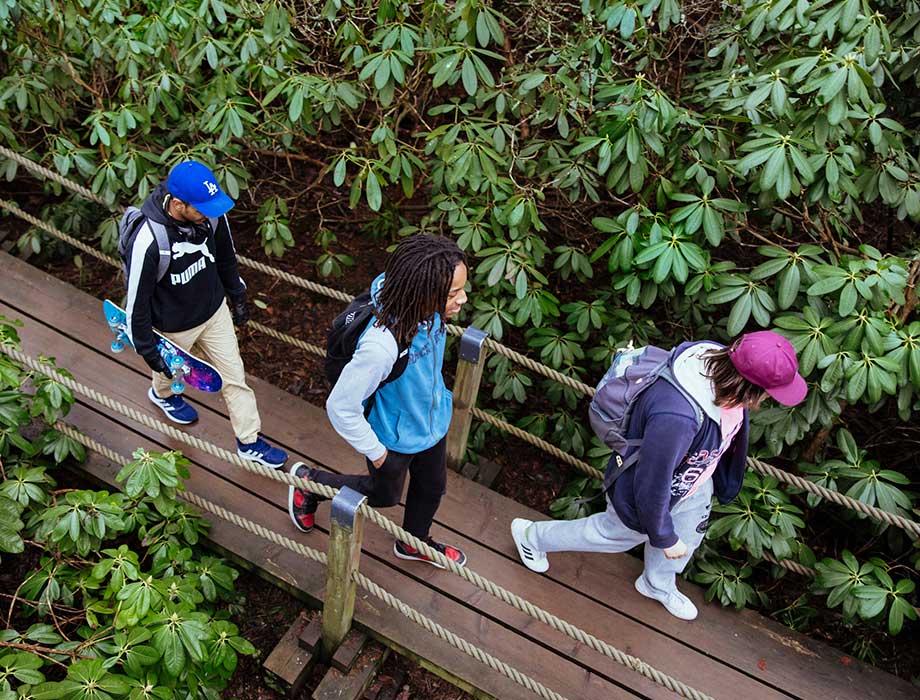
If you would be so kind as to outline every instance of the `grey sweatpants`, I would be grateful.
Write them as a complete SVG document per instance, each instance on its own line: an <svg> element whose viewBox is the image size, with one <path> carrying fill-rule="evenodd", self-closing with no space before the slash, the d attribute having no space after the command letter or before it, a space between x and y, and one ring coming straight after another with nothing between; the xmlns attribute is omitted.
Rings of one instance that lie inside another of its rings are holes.
<svg viewBox="0 0 920 700"><path fill-rule="evenodd" d="M655 589L670 592L676 590L676 575L683 571L705 534L710 513L713 487L709 478L695 493L676 504L671 512L672 519L676 533L688 548L688 555L680 559L671 560L666 557L663 550L650 546L646 535L629 528L623 523L608 500L608 510L581 519L537 522L528 530L528 538L532 546L543 552L574 551L617 553L627 551L640 544L646 543L644 555L644 576L648 584Z"/></svg>

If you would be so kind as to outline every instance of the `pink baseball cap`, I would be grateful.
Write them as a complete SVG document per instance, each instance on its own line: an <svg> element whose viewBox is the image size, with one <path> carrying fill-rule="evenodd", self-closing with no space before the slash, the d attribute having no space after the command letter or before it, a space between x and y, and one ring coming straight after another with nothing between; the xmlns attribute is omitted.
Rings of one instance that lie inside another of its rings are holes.
<svg viewBox="0 0 920 700"><path fill-rule="evenodd" d="M770 396L780 403L789 406L793 406L801 402L807 394L807 383L798 373L798 364L794 348L786 338L771 331L759 331L743 335L730 356L733 365L742 376L752 383L763 388Z"/></svg>

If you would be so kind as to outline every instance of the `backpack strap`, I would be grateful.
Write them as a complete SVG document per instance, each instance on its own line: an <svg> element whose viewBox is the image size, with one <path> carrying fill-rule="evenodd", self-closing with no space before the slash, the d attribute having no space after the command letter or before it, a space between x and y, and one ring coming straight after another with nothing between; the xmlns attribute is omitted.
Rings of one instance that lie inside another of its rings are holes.
<svg viewBox="0 0 920 700"><path fill-rule="evenodd" d="M171 263L171 245L166 227L162 224L153 220L146 216L137 207L129 207L123 216L120 228L118 251L123 263L122 268L125 279L127 279L128 271L127 261L129 248L134 242L138 234L144 225L148 226L157 245L158 251L157 273L156 280L158 284L165 276Z"/></svg>
<svg viewBox="0 0 920 700"><path fill-rule="evenodd" d="M159 255L157 271L157 282L159 283L165 276L169 268L171 261L171 245L166 227L162 224L146 217L146 224L150 229L157 244Z"/></svg>
<svg viewBox="0 0 920 700"><path fill-rule="evenodd" d="M666 366L658 375L681 393L680 394L686 399L693 409L696 421L697 429L697 433L702 427L704 422L704 418L702 409L697 402L684 388L676 379L671 372L669 366Z"/></svg>
<svg viewBox="0 0 920 700"><path fill-rule="evenodd" d="M617 453L613 453L608 464L608 469L604 479L604 487L602 493L606 493L617 479L629 468L639 461L639 447L643 443L644 438L626 439L626 446L635 448L625 459ZM673 350L667 362L658 373L656 379L661 378L677 390L686 399L693 409L696 422L696 428L698 434L704 423L704 417L702 409L697 402L675 378L670 369L671 360L673 356Z"/></svg>

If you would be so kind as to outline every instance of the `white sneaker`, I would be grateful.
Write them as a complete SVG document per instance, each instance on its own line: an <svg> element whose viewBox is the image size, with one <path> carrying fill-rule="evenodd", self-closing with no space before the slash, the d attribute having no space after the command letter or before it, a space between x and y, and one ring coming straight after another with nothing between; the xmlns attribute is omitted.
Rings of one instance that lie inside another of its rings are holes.
<svg viewBox="0 0 920 700"><path fill-rule="evenodd" d="M521 560L530 570L540 573L546 572L549 567L549 562L545 553L534 548L529 542L527 535L527 529L534 523L529 520L521 518L514 518L511 524L511 533L517 548Z"/></svg>
<svg viewBox="0 0 920 700"><path fill-rule="evenodd" d="M638 592L646 597L660 602L670 614L680 619L689 621L695 619L699 611L689 598L675 589L669 592L656 589L646 582L644 575L640 575L635 582L635 587Z"/></svg>

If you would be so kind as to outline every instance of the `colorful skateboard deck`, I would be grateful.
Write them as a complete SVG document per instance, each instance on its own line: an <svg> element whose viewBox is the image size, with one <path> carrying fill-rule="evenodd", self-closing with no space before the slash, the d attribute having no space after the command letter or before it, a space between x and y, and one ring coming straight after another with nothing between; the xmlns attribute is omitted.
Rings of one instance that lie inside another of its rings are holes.
<svg viewBox="0 0 920 700"><path fill-rule="evenodd" d="M222 379L218 371L211 365L176 345L154 330L158 341L157 348L173 375L173 382L171 388L174 393L183 393L186 384L202 391L217 392L222 388ZM134 347L129 337L125 311L109 300L104 300L104 309L105 319L115 337L110 349L116 353L121 352L126 345Z"/></svg>

